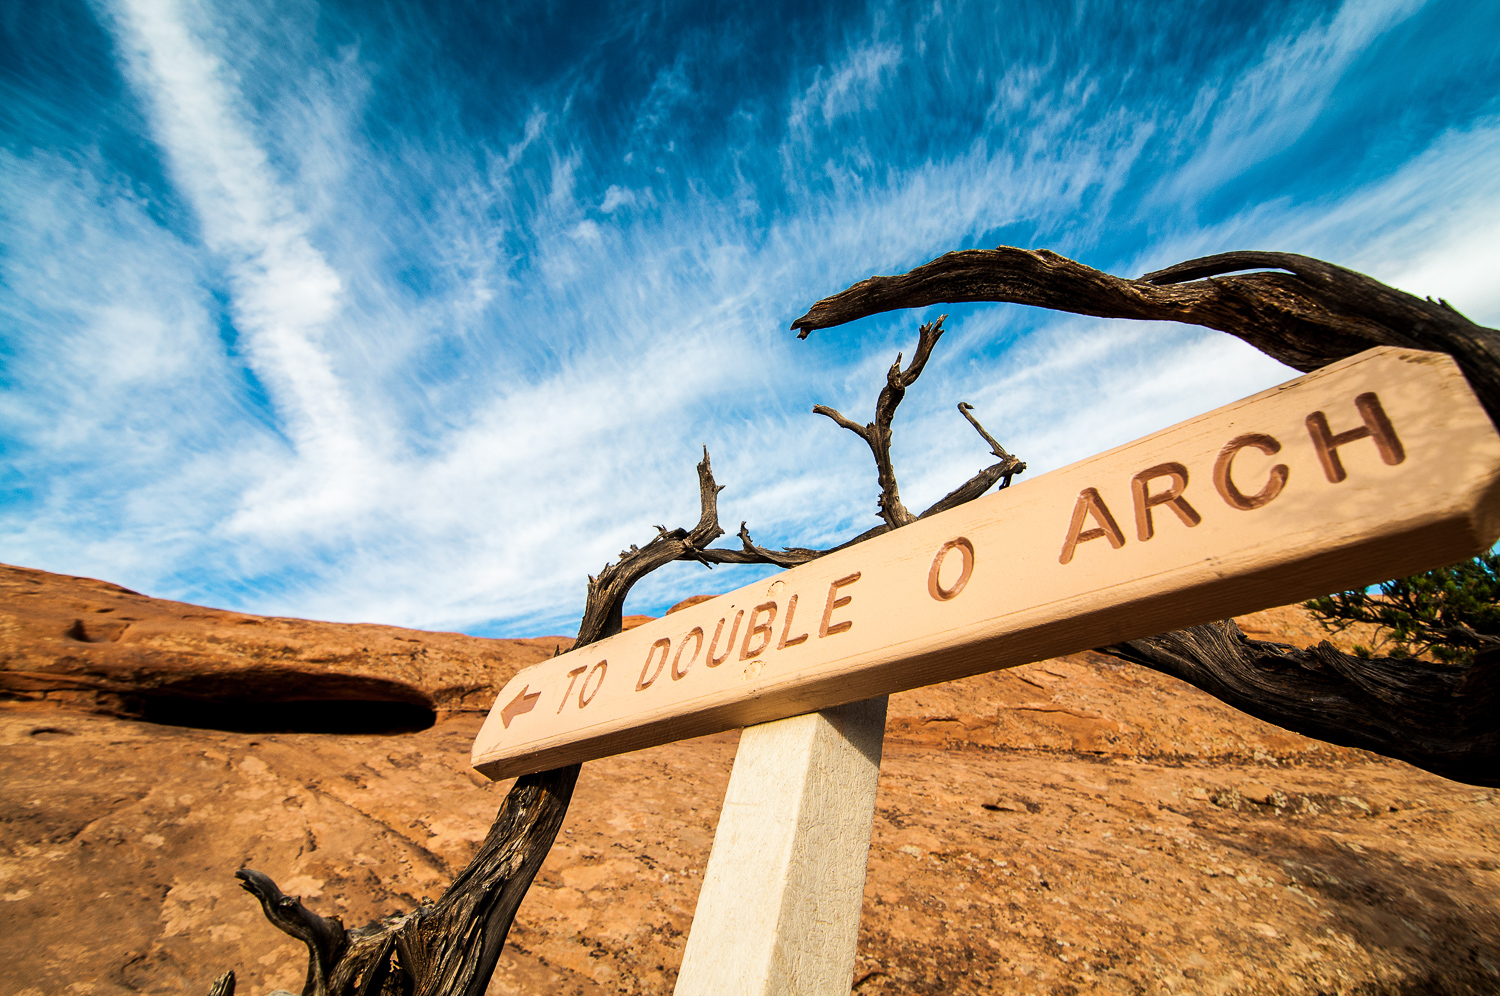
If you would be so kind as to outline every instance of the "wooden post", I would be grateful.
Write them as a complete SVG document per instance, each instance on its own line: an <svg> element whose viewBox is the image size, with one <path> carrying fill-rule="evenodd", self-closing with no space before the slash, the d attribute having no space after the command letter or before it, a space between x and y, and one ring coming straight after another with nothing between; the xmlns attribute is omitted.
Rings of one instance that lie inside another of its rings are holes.
<svg viewBox="0 0 1500 996"><path fill-rule="evenodd" d="M888 700L881 696L814 713L747 727L743 731L675 991L678 996L848 996L852 981Z"/></svg>

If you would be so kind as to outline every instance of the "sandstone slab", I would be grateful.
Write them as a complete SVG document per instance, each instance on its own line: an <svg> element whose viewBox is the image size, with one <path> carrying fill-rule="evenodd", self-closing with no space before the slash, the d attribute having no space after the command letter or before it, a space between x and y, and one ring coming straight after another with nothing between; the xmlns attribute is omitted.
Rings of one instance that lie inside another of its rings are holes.
<svg viewBox="0 0 1500 996"><path fill-rule="evenodd" d="M1500 990L1500 796L1359 751L1328 746L1249 718L1173 678L1086 653L892 696L853 991L860 994L1201 994L1256 996L1486 994ZM480 714L459 711L426 730L376 736L196 729L64 709L16 698L0 706L0 996L200 994L223 968L235 967L246 995L301 987L305 949L270 926L232 877L245 864L266 872L317 911L357 925L437 895L470 858L509 785L488 782L467 767ZM671 993L736 749L737 734L727 733L585 764L565 827L520 910L490 996ZM1241 621L1258 635L1322 636L1296 608Z"/></svg>
<svg viewBox="0 0 1500 996"><path fill-rule="evenodd" d="M192 725L304 729L322 724L333 732L420 727L446 715L488 711L500 686L518 670L572 645L562 637L523 640L488 639L370 624L344 624L251 615L153 598L107 582L0 564L0 699Z"/></svg>

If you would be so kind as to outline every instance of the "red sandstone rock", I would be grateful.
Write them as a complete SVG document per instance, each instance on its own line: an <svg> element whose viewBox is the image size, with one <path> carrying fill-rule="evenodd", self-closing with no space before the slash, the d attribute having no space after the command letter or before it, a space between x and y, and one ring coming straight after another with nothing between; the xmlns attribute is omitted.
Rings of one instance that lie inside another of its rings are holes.
<svg viewBox="0 0 1500 996"><path fill-rule="evenodd" d="M282 704L281 712L296 711L285 703L330 701L398 704L442 714L487 712L500 688L515 671L572 645L570 639L555 637L526 640L488 639L370 624L343 624L243 614L152 598L109 583L0 564L0 699L58 706L120 716L147 717L159 712L243 703ZM274 724L278 710L264 709L264 717Z"/></svg>
<svg viewBox="0 0 1500 996"><path fill-rule="evenodd" d="M711 599L717 596L712 595L695 595L681 601L668 608L665 614L670 614Z"/></svg>
<svg viewBox="0 0 1500 996"><path fill-rule="evenodd" d="M1495 792L1454 783L1363 752L1331 747L1249 718L1175 679L1086 653L892 696L854 985L855 994L1221 994L1225 996L1390 996L1500 992L1500 801ZM201 993L222 969L235 967L245 996L301 987L306 949L271 926L231 877L244 864L266 872L315 910L354 926L437 895L471 857L509 783L490 784L467 767L478 714L462 712L424 731L384 736L222 733L0 702L0 995ZM671 993L738 738L728 733L585 764L564 829L519 912L489 996ZM1299 609L1279 609L1240 620L1253 635L1304 644L1323 635ZM235 648L261 654L268 643L215 644L188 618L179 638L232 674ZM8 660L50 645L0 629L0 655ZM149 646L167 656L175 642L166 614ZM42 613L9 609L9 619L40 627ZM380 627L347 627L438 640L449 637ZM302 647L340 646L331 627ZM48 625L68 629L82 613L69 608Z"/></svg>

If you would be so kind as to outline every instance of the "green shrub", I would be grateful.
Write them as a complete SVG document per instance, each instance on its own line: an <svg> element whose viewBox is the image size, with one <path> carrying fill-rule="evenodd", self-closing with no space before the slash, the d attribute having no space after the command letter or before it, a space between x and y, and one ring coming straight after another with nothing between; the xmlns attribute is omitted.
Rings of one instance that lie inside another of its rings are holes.
<svg viewBox="0 0 1500 996"><path fill-rule="evenodd" d="M1434 659L1451 664L1470 664L1478 651L1500 645L1500 557L1489 552L1453 566L1379 584L1377 594L1366 591L1344 591L1303 603L1335 633L1356 622L1375 624L1382 629L1374 650L1392 646L1388 656L1405 657L1430 652ZM1372 648L1357 645L1354 652L1363 657L1372 656Z"/></svg>

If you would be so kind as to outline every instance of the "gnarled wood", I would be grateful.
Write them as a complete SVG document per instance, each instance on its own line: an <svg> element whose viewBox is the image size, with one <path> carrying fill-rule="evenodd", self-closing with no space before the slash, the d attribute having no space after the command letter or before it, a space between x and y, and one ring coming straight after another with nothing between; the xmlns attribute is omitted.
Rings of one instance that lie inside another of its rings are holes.
<svg viewBox="0 0 1500 996"><path fill-rule="evenodd" d="M606 566L597 577L590 577L588 595L577 644L581 646L620 631L624 601L634 583L651 572L675 560L686 559L709 563L699 552L723 533L717 514L717 494L723 488L714 481L708 452L705 446L703 459L698 465L701 507L700 522L691 530L677 529L670 531L658 525L658 535L643 548L633 546L627 551L622 551L618 562Z"/></svg>
<svg viewBox="0 0 1500 996"><path fill-rule="evenodd" d="M327 996L330 992L329 979L349 945L349 938L341 920L325 918L305 908L298 899L284 895L269 876L248 868L235 873L244 889L257 897L268 920L280 930L302 941L309 949L309 966L303 992L305 996Z"/></svg>
<svg viewBox="0 0 1500 996"><path fill-rule="evenodd" d="M1492 420L1500 426L1500 332L1475 325L1443 302L1425 301L1341 267L1295 254L1238 251L1192 260L1132 280L1112 276L1048 251L1001 248L950 253L902 276L871 278L817 304L792 325L801 335L876 313L943 302L1004 301L1104 317L1178 321L1230 332L1297 370L1309 371L1379 344L1448 352L1458 362ZM1392 755L1452 778L1492 786L1500 735L1498 656L1486 651L1470 668L1457 670L1420 661L1363 660L1339 654L1326 644L1305 652L1245 639L1231 623L1218 623L1105 648L1106 652L1182 678L1258 717L1326 740ZM308 944L311 959L304 996L377 996L384 993L479 996L487 984L517 907L558 831L579 771L576 765L518 779L476 857L437 903L354 930L307 910L263 875L247 870L240 875L274 924ZM707 548L720 534L714 484L706 450L698 470L703 513L694 529L665 530L643 548L633 547L591 581L578 646L620 631L625 596L638 579L673 560L794 566L830 552L798 548L775 551L756 546L742 523L740 551ZM893 365L871 426L859 426L831 409L815 409L864 437L877 460L882 523L834 549L843 549L914 519L901 503L889 459L889 418L942 332L939 321L923 329L917 353L907 370ZM1001 460L950 493L916 519L964 503L1025 469L959 406ZM232 972L214 982L214 995L233 993Z"/></svg>
<svg viewBox="0 0 1500 996"><path fill-rule="evenodd" d="M819 302L791 325L800 336L877 313L942 303L990 301L1018 303L1101 317L1175 321L1227 331L1295 369L1310 371L1378 345L1402 346L1451 354L1494 423L1500 428L1500 332L1474 324L1443 301L1424 300L1342 267L1297 254L1247 251L1225 253L1184 262L1132 280L1112 276L1049 251L1001 248L952 252L901 276L874 276ZM1257 717L1335 744L1375 750L1457 780L1493 786L1500 740L1500 710L1495 709L1499 655L1485 654L1462 674L1445 665L1411 659L1347 657L1326 644L1305 652L1233 637L1238 630L1229 622L1177 631L1107 648L1105 652L1181 678Z"/></svg>
<svg viewBox="0 0 1500 996"><path fill-rule="evenodd" d="M1010 302L1099 317L1173 321L1204 326L1233 334L1297 370L1309 371L1381 344L1445 352L1455 358L1491 415L1500 425L1500 332L1474 324L1443 301L1424 300L1342 267L1298 254L1254 251L1229 252L1188 261L1132 279L1116 277L1049 251L1000 247L949 253L900 276L873 276L817 303L791 325L800 336L885 311L961 302ZM1246 270L1287 272L1234 273Z"/></svg>
<svg viewBox="0 0 1500 996"><path fill-rule="evenodd" d="M321 917L281 891L270 877L249 868L237 872L243 887L258 898L269 921L309 947L309 969L302 996L480 996L487 986L518 907L561 827L581 767L576 764L519 778L510 791L478 852L436 903L355 929L346 929L340 919ZM703 559L696 554L721 534L717 513L717 486L706 449L698 468L701 508L700 521L692 530L658 528L658 535L643 548L633 547L591 579L577 643L581 647L621 631L624 599L636 581L674 559ZM234 983L231 972L215 982L214 995Z"/></svg>
<svg viewBox="0 0 1500 996"><path fill-rule="evenodd" d="M302 996L376 996L385 992L429 996L478 996L486 987L519 904L560 828L581 766L575 764L517 779L477 855L435 904L351 931L337 919L321 917L282 892L268 876L246 868L239 873L244 888L257 896L270 922L309 946L309 970ZM657 527L659 534L643 547L633 546L589 581L588 595L576 646L584 646L621 631L624 601L635 582L673 560L695 560L711 567L714 563L767 563L791 567L829 552L798 548L775 551L756 546L743 522L740 531L742 550L713 550L707 545L723 534L717 514L717 485L707 449L699 465L700 521L691 529ZM877 403L877 422L860 430L876 457L882 489L882 507L896 510L896 526L915 518L901 505L889 456L890 424L907 387L916 381L941 332L941 321L923 327L914 361L903 371L898 357ZM1008 481L1026 465L1007 453L961 405L961 410L1002 460L938 502L923 515L978 497L998 480ZM848 546L893 528L890 521L842 545Z"/></svg>
<svg viewBox="0 0 1500 996"><path fill-rule="evenodd" d="M892 420L906 390L920 375L943 332L944 315L933 322L920 325L919 341L911 362L903 371L900 353L888 372L887 381L877 400L875 421L865 426L860 426L828 406L816 405L812 411L825 416L864 439L874 455L881 492L878 501L878 513L891 529L907 524L916 518L902 503L890 453Z"/></svg>
<svg viewBox="0 0 1500 996"><path fill-rule="evenodd" d="M918 515L913 515L902 502L890 452L894 417L907 389L918 379L943 331L945 316L919 327L919 342L911 363L903 370L899 352L877 399L874 422L862 426L830 407L816 404L813 410L860 437L872 451L881 491L876 504L883 523L829 549L787 548L777 551L755 545L744 522L739 530L742 550L692 549L677 557L706 563L769 564L785 568L794 567L873 538L898 527L977 499L997 483L1006 488L1015 476L1026 471L1026 464L1010 453L974 418L972 405L961 401L957 407L1002 462L983 469Z"/></svg>
<svg viewBox="0 0 1500 996"><path fill-rule="evenodd" d="M1253 716L1317 739L1368 750L1405 761L1448 778L1476 785L1500 786L1500 650L1485 651L1469 666L1445 665L1413 658L1361 658L1341 653L1326 641L1307 650L1247 638L1231 619L1101 648L1100 652L1178 677Z"/></svg>
<svg viewBox="0 0 1500 996"><path fill-rule="evenodd" d="M348 931L339 919L321 917L281 891L268 876L248 868L237 873L243 887L258 898L268 919L278 928L307 944L310 967L302 996L375 996L400 993L415 996L483 996L515 914L562 824L579 771L578 764L518 779L476 855L436 903Z"/></svg>

